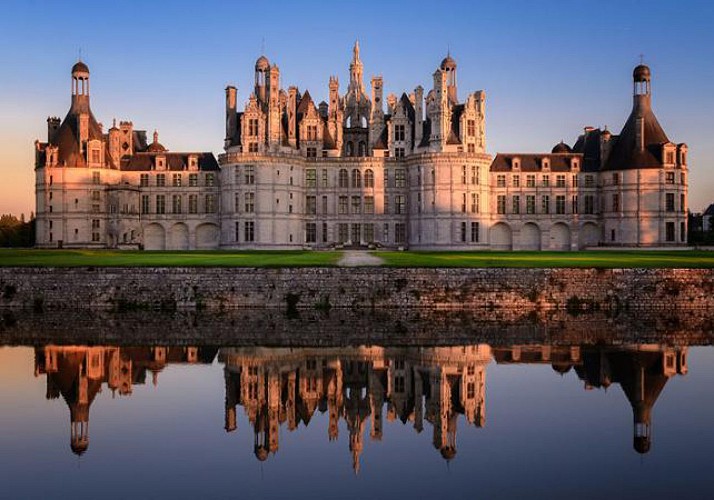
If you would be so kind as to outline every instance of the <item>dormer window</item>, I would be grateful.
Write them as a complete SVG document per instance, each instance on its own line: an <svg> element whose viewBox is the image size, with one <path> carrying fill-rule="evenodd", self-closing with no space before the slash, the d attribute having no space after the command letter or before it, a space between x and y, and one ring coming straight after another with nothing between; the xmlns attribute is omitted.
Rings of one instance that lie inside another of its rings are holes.
<svg viewBox="0 0 714 500"><path fill-rule="evenodd" d="M542 161L542 168L545 172L546 171L550 170L550 159L548 158L543 158Z"/></svg>
<svg viewBox="0 0 714 500"><path fill-rule="evenodd" d="M572 158L571 161L571 170L576 171L580 170L579 169L579 162L578 158Z"/></svg>
<svg viewBox="0 0 714 500"><path fill-rule="evenodd" d="M521 166L521 162L519 157L518 159L517 157L512 159L512 169L515 170L520 170Z"/></svg>

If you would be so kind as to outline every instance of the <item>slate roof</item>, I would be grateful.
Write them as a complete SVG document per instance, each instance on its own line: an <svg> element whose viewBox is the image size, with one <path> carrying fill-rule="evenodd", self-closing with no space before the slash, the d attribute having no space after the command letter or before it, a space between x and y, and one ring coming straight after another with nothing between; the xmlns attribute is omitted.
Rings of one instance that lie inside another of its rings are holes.
<svg viewBox="0 0 714 500"><path fill-rule="evenodd" d="M131 156L122 158L121 163L121 170L126 171L153 171L155 162L154 159L157 156L165 156L167 165L165 170L170 171L183 171L187 169L189 155L197 155L198 159L198 167L200 171L219 171L219 166L213 154L208 152L192 153L161 153L141 152Z"/></svg>
<svg viewBox="0 0 714 500"><path fill-rule="evenodd" d="M571 171L571 160L574 156L582 158L582 154L534 154L530 153L522 154L508 154L498 153L491 164L490 171L499 172L508 172L512 171L512 159L519 158L521 163L520 172L538 172L542 171L542 159L547 157L550 161L550 172L567 172Z"/></svg>

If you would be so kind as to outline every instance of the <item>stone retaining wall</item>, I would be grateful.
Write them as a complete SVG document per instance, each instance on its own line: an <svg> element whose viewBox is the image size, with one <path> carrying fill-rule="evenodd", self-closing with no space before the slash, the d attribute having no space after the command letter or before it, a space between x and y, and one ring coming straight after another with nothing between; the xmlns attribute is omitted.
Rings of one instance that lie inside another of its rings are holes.
<svg viewBox="0 0 714 500"><path fill-rule="evenodd" d="M308 309L324 311L332 309L402 309L487 310L496 314L512 310L522 313L546 310L564 310L574 314L585 311L690 310L706 310L714 307L714 270L670 269L632 269L616 270L572 269L401 269L379 268L299 268L277 269L225 268L134 268L0 268L0 308L21 308L37 310L72 309L96 309L121 311L151 309L169 310L200 309L213 310L247 308L286 310L289 314Z"/></svg>

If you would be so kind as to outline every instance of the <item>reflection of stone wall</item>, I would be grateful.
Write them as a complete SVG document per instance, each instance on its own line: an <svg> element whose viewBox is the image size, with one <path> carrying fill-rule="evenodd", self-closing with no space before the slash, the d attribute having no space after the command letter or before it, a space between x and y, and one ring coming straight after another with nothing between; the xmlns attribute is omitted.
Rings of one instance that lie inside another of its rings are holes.
<svg viewBox="0 0 714 500"><path fill-rule="evenodd" d="M289 316L281 310L247 310L162 312L150 311L111 312L107 311L77 310L70 313L63 311L4 311L0 313L0 344L48 344L103 343L125 346L155 344L174 345L253 346L257 345L297 347L306 346L382 345L399 346L427 345L442 346L476 343L487 343L493 346L548 343L555 345L613 343L660 343L670 345L714 344L714 310L680 313L668 311L651 311L646 314L622 313L613 317L601 312L574 315L565 311L545 311L535 314L524 314L511 310L497 316L487 310L463 311L409 310L333 310L329 312L309 310Z"/></svg>
<svg viewBox="0 0 714 500"><path fill-rule="evenodd" d="M287 269L213 268L2 268L0 272L0 308L132 310L137 309L206 309L213 310L247 308L282 309L292 314L300 310L328 310L334 308L369 309L453 309L501 311L516 310L520 312L547 310L567 310L574 313L590 310L616 311L629 310L693 310L714 308L714 270L640 269L612 270L570 269L373 269L317 268Z"/></svg>

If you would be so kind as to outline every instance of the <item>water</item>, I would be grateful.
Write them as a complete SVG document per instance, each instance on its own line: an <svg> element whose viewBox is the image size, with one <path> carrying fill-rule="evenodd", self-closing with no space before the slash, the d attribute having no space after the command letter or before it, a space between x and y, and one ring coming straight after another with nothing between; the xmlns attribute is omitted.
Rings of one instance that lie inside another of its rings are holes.
<svg viewBox="0 0 714 500"><path fill-rule="evenodd" d="M531 319L532 328L524 331L522 322L502 323L502 336L496 330L475 341L436 345L392 336L392 344L338 342L334 334L327 346L311 334L295 330L289 343L282 328L276 337L237 328L230 344L221 344L215 336L205 345L184 333L154 328L154 337L163 341L144 346L132 342L150 337L133 318L112 322L113 331L133 332L110 346L90 342L91 329L61 335L59 317L18 317L0 327L0 332L0 425L0 495L4 498L393 498L400 495L410 498L711 498L714 443L714 348L706 341L711 331L680 332L681 324L638 333L630 331L599 340L583 333L578 343L576 327ZM481 337L465 324L453 336ZM267 340L262 348L241 340L258 336ZM55 345L44 340L55 332L63 341ZM172 336L195 342L170 342Z"/></svg>

